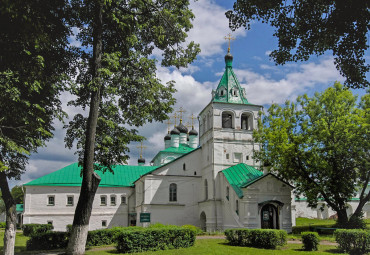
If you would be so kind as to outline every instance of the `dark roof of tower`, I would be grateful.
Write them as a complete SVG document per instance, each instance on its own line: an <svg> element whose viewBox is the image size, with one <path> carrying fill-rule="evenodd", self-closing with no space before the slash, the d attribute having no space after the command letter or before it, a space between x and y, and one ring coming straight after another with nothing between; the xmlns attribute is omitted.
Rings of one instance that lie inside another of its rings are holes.
<svg viewBox="0 0 370 255"><path fill-rule="evenodd" d="M165 142L167 140L171 140L171 137L169 133L168 132L164 138Z"/></svg>
<svg viewBox="0 0 370 255"><path fill-rule="evenodd" d="M197 137L198 133L194 128L189 132L189 135L196 135Z"/></svg>
<svg viewBox="0 0 370 255"><path fill-rule="evenodd" d="M171 130L170 134L173 135L179 135L180 133L180 132L176 127L172 130Z"/></svg>
<svg viewBox="0 0 370 255"><path fill-rule="evenodd" d="M181 133L188 133L188 131L187 127L180 122L180 124L176 127L180 132Z"/></svg>
<svg viewBox="0 0 370 255"><path fill-rule="evenodd" d="M145 159L143 158L139 158L138 161L138 163L145 163Z"/></svg>

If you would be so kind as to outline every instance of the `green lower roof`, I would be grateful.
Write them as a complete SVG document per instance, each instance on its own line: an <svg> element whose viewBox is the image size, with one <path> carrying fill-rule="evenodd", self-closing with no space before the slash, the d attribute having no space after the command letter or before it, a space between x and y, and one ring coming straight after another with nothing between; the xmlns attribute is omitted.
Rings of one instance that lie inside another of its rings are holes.
<svg viewBox="0 0 370 255"><path fill-rule="evenodd" d="M243 163L241 163L234 166L228 168L222 171L231 186L234 190L240 199L241 198L243 197L243 193L241 188L247 187L250 184L254 182L263 176L263 173L253 167Z"/></svg>
<svg viewBox="0 0 370 255"><path fill-rule="evenodd" d="M24 210L24 205L22 204L16 204L16 212L23 212Z"/></svg>
<svg viewBox="0 0 370 255"><path fill-rule="evenodd" d="M121 165L117 165L113 167L114 174L108 171L104 172L98 171L95 172L101 177L101 181L98 187L130 187L134 186L134 182L144 175L158 168L158 166L137 166ZM80 175L81 171L81 167L76 162L61 169L24 184L26 186L80 186L82 182L82 178Z"/></svg>

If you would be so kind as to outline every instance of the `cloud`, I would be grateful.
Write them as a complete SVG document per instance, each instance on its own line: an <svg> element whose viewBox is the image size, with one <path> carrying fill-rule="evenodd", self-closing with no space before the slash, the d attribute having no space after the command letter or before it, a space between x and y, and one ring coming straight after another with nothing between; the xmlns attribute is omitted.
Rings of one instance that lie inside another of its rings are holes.
<svg viewBox="0 0 370 255"><path fill-rule="evenodd" d="M285 67L280 67L280 72L285 75L280 79L267 78L266 74L257 73L250 70L234 70L241 83L246 87L247 97L251 103L259 104L261 105L275 103L283 103L287 100L294 100L297 96L311 91L319 86L331 86L336 81L344 82L344 78L339 74L334 65L333 58L323 58L317 63L306 63L298 65L292 65ZM264 70L269 70L269 68Z"/></svg>
<svg viewBox="0 0 370 255"><path fill-rule="evenodd" d="M203 0L201 1L197 1L191 2L190 6L193 11L195 18L193 22L193 29L190 30L188 34L188 41L194 41L200 44L201 50L200 57L208 57L217 54L224 54L228 46L221 47L227 43L227 42L224 38L230 29L229 28L229 22L225 15L226 9L216 4L210 0ZM246 29L239 29L233 32L233 37L246 37Z"/></svg>
<svg viewBox="0 0 370 255"><path fill-rule="evenodd" d="M73 27L72 29L72 33L73 35L69 37L69 41L70 45L77 47L81 47L81 42L76 39L77 34L80 32L80 29L76 28L78 27Z"/></svg>

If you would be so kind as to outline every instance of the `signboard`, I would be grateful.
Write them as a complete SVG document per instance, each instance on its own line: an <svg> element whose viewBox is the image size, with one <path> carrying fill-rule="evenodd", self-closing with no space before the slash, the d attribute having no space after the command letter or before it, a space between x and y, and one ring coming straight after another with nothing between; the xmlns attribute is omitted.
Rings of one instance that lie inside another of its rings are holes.
<svg viewBox="0 0 370 255"><path fill-rule="evenodd" d="M151 214L149 213L140 213L140 222L142 223L146 222L150 222L151 219L150 218Z"/></svg>

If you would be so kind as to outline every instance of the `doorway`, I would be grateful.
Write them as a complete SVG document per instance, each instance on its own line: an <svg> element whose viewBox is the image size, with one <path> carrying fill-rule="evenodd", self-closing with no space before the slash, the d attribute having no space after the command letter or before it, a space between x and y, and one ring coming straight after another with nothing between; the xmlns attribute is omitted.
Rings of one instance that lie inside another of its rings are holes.
<svg viewBox="0 0 370 255"><path fill-rule="evenodd" d="M200 214L200 228L205 232L207 231L206 224L206 215L204 211Z"/></svg>
<svg viewBox="0 0 370 255"><path fill-rule="evenodd" d="M278 212L277 208L273 205L271 204L267 204L263 206L261 210L261 228L264 229L279 229Z"/></svg>

